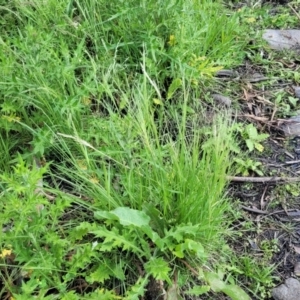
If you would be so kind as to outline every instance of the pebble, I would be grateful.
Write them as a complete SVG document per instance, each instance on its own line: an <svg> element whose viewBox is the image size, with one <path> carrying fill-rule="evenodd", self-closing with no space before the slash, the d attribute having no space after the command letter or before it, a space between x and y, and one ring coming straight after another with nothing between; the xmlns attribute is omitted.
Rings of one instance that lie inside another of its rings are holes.
<svg viewBox="0 0 300 300"><path fill-rule="evenodd" d="M297 279L293 278L289 278L285 280L285 283L277 287L272 290L272 295L274 299L275 300L299 300L300 298L300 283Z"/></svg>
<svg viewBox="0 0 300 300"><path fill-rule="evenodd" d="M230 107L232 102L230 98L222 95L220 94L212 94L212 98L213 98L216 104L222 105L228 107Z"/></svg>
<svg viewBox="0 0 300 300"><path fill-rule="evenodd" d="M299 99L300 99L300 87L296 86L292 87L294 88L295 97Z"/></svg>
<svg viewBox="0 0 300 300"><path fill-rule="evenodd" d="M281 131L283 132L286 137L291 137L300 135L300 115L298 115L285 120L285 122L281 125L279 126ZM298 299L300 300L300 298Z"/></svg>
<svg viewBox="0 0 300 300"><path fill-rule="evenodd" d="M289 30L284 30L268 29L263 32L263 39L266 40L271 48L277 50L292 49L299 50L300 40L300 30L291 29Z"/></svg>

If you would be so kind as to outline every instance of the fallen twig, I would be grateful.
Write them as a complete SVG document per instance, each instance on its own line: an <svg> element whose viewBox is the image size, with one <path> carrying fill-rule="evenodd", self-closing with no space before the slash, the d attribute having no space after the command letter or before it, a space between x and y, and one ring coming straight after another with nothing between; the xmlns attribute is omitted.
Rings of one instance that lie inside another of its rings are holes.
<svg viewBox="0 0 300 300"><path fill-rule="evenodd" d="M300 182L300 177L245 177L231 176L227 176L226 178L231 181L238 182L250 182L257 183L276 182Z"/></svg>
<svg viewBox="0 0 300 300"><path fill-rule="evenodd" d="M247 211L254 212L254 213L268 215L269 213L269 212L262 210L254 208L252 208L241 205L242 208Z"/></svg>
<svg viewBox="0 0 300 300"><path fill-rule="evenodd" d="M294 8L291 4L288 4L288 5L295 14L300 21L300 15L299 14Z"/></svg>
<svg viewBox="0 0 300 300"><path fill-rule="evenodd" d="M242 205L241 204L241 208L247 211L252 212L258 214L262 214L266 216L269 216L277 214L285 213L287 216L292 217L299 217L300 215L300 211L296 209L279 210L271 212L269 212L265 210L261 210L256 208L252 208Z"/></svg>

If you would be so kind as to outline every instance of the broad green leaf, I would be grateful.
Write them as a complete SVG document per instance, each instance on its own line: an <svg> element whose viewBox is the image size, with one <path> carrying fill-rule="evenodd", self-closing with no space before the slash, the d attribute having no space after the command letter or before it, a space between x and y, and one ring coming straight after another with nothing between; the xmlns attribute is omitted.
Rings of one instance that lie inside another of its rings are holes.
<svg viewBox="0 0 300 300"><path fill-rule="evenodd" d="M246 144L250 152L254 150L254 144L252 140L251 139L247 139L246 142Z"/></svg>
<svg viewBox="0 0 300 300"><path fill-rule="evenodd" d="M195 286L191 289L186 292L185 293L189 295L192 295L199 296L206 293L210 291L210 286L208 285L204 285L200 286Z"/></svg>
<svg viewBox="0 0 300 300"><path fill-rule="evenodd" d="M133 209L126 207L119 207L110 212L104 211L98 211L93 214L96 219L100 219L117 220L124 226L135 225L133 226L139 227L144 226L148 226L150 221L150 218L145 212Z"/></svg>
<svg viewBox="0 0 300 300"><path fill-rule="evenodd" d="M118 220L118 218L113 214L107 211L98 211L94 213L94 217L99 220L107 219L108 220Z"/></svg>
<svg viewBox="0 0 300 300"><path fill-rule="evenodd" d="M184 250L186 250L186 244L184 243L182 243L178 245L177 244L174 251L172 251L174 255L180 258L184 258Z"/></svg>
<svg viewBox="0 0 300 300"><path fill-rule="evenodd" d="M204 248L201 243L195 241L190 239L186 239L185 242L186 246L187 244L187 249L191 250L191 251L195 252L198 258L202 258L206 255L205 254Z"/></svg>
<svg viewBox="0 0 300 300"><path fill-rule="evenodd" d="M232 300L251 300L251 299L247 293L242 289L238 286L236 285L226 285L222 290L222 292L229 296Z"/></svg>
<svg viewBox="0 0 300 300"><path fill-rule="evenodd" d="M150 226L142 226L141 228L142 230L160 250L163 250L165 244L163 240L164 239L161 239L159 235L154 231L152 229Z"/></svg>
<svg viewBox="0 0 300 300"><path fill-rule="evenodd" d="M167 228L167 223L165 219L161 214L161 212L151 203L147 203L143 204L143 209L150 218L150 226L162 237L164 234L164 229Z"/></svg>
<svg viewBox="0 0 300 300"><path fill-rule="evenodd" d="M180 87L181 87L182 83L182 80L179 78L174 78L172 82L168 89L167 96L167 100L171 99L176 90Z"/></svg>
<svg viewBox="0 0 300 300"><path fill-rule="evenodd" d="M184 256L184 251L189 250L196 254L196 255L198 258L202 258L205 256L205 252L203 246L199 243L190 239L186 239L183 243L176 245L175 249L173 250L173 254L180 258L183 258Z"/></svg>
<svg viewBox="0 0 300 300"><path fill-rule="evenodd" d="M257 138L258 134L257 129L252 125L254 124L250 124L246 126L245 130L248 135L249 139L254 140Z"/></svg>
<svg viewBox="0 0 300 300"><path fill-rule="evenodd" d="M140 227L149 225L150 219L150 218L145 212L133 209L126 207L119 207L114 210L110 212L112 214L118 217L120 223L124 226L135 225L133 226Z"/></svg>
<svg viewBox="0 0 300 300"><path fill-rule="evenodd" d="M210 286L213 291L218 292L222 291L225 287L226 285L224 281L220 279L218 275L216 273L212 272L204 272L205 278L207 282Z"/></svg>

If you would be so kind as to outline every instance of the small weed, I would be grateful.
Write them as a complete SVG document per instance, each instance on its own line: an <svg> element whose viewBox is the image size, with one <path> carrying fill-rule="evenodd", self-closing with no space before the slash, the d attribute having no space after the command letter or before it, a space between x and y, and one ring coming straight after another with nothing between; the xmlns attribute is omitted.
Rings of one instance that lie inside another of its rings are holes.
<svg viewBox="0 0 300 300"><path fill-rule="evenodd" d="M262 163L255 161L249 158L245 159L238 158L234 158L234 162L236 163L236 172L237 174L241 174L244 176L248 176L250 172L251 171L261 176L263 176L263 173L261 169Z"/></svg>
<svg viewBox="0 0 300 300"><path fill-rule="evenodd" d="M265 263L256 258L251 258L250 256L244 255L235 260L230 264L223 266L226 271L229 281L234 280L234 282L239 281L239 279L244 280L245 277L247 281L242 281L244 285L249 286L251 290L252 294L260 299L267 299L271 296L270 293L270 289L275 286L275 282L277 278L272 275L272 273L275 267L274 265L269 265L269 262Z"/></svg>
<svg viewBox="0 0 300 300"><path fill-rule="evenodd" d="M242 140L245 142L248 149L251 152L255 149L261 152L265 149L261 143L261 142L266 140L269 136L268 134L259 134L256 128L253 124L249 124L244 127L242 126L238 126L236 127L237 131L241 134Z"/></svg>
<svg viewBox="0 0 300 300"><path fill-rule="evenodd" d="M278 240L272 239L274 240L263 240L260 244L260 248L263 252L264 256L264 258L266 261L267 264L272 258L280 249L279 250Z"/></svg>

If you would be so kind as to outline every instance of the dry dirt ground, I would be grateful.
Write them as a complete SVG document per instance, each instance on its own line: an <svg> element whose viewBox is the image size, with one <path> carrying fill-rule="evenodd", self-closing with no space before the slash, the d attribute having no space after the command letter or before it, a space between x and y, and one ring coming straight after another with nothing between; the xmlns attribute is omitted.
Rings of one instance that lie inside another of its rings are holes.
<svg viewBox="0 0 300 300"><path fill-rule="evenodd" d="M253 172L246 178L231 182L228 188L229 194L233 199L237 199L242 212L240 220L235 226L235 230L240 230L244 233L239 240L234 242L233 249L242 255L246 253L268 259L270 264L275 264L273 275L278 277L278 284L288 277L300 275L300 184L298 180L300 172L300 136L286 137L280 129L285 120L290 116L294 115L298 104L288 111L280 101L275 101L277 94L282 93L283 97L295 97L294 88L297 83L291 76L285 77L288 72L300 72L300 54L271 54L261 49L261 55L266 59L272 60L269 65L261 64L248 60L236 70L235 78L219 78L216 88L218 91L232 89L232 96L237 99L240 105L235 117L238 122L251 123L261 132L270 134L269 138L262 143L265 149L262 153L253 152L251 159L262 163L262 169L265 180ZM275 12L282 5L287 5L289 1L262 1L263 5L273 3ZM240 7L247 5L249 1L241 1L235 6ZM276 64L283 70L276 73Z"/></svg>

